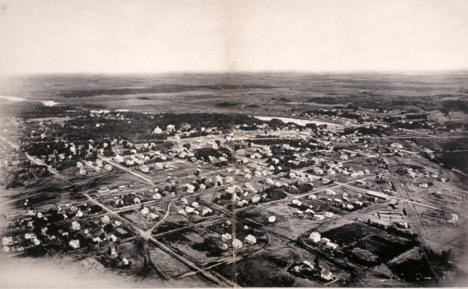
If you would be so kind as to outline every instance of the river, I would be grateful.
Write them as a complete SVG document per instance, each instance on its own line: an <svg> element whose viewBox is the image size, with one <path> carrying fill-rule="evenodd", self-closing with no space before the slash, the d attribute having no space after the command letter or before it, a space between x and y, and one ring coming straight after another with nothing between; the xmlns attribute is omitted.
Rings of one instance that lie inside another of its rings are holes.
<svg viewBox="0 0 468 289"><path fill-rule="evenodd" d="M293 118L280 117L270 116L253 116L256 118L260 120L267 121L269 121L273 119L277 119L282 121L286 123L294 123L301 126L305 126L306 124L310 124L312 123L318 125L326 125L332 127L342 127L342 125L334 123L327 122L315 120L309 120Z"/></svg>
<svg viewBox="0 0 468 289"><path fill-rule="evenodd" d="M43 104L45 106L51 107L56 105L60 103L57 102L52 100L32 100L19 97L15 96L10 96L0 95L0 99L5 100L12 102L22 102L26 101L33 102L39 102Z"/></svg>

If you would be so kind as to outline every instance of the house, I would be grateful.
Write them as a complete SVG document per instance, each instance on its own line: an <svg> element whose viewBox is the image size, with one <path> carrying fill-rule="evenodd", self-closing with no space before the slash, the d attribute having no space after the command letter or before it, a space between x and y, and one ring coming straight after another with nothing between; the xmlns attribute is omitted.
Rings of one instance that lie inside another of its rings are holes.
<svg viewBox="0 0 468 289"><path fill-rule="evenodd" d="M222 186L224 184L223 179L220 175L216 175L218 176L215 176L215 186Z"/></svg>
<svg viewBox="0 0 468 289"><path fill-rule="evenodd" d="M237 192L241 192L242 191L241 187L240 187L237 185L232 185L228 187L227 186L226 191L227 193L234 194Z"/></svg>
<svg viewBox="0 0 468 289"><path fill-rule="evenodd" d="M321 237L320 233L316 232L312 232L309 236L309 238L312 242L317 243L319 243L321 241Z"/></svg>
<svg viewBox="0 0 468 289"><path fill-rule="evenodd" d="M256 237L250 234L246 236L244 240L245 240L245 242L251 245L252 245L256 244Z"/></svg>
<svg viewBox="0 0 468 289"><path fill-rule="evenodd" d="M163 133L163 130L158 126L153 130L153 134L159 134Z"/></svg>
<svg viewBox="0 0 468 289"><path fill-rule="evenodd" d="M111 234L107 237L108 241L112 242L116 242L118 240L117 236L113 235L115 234Z"/></svg>
<svg viewBox="0 0 468 289"><path fill-rule="evenodd" d="M180 130L189 130L191 129L191 125L188 123L183 123L181 124L180 125Z"/></svg>
<svg viewBox="0 0 468 289"><path fill-rule="evenodd" d="M333 275L327 268L322 268L321 273L320 271L320 276L323 280L328 281L332 280L334 276Z"/></svg>
<svg viewBox="0 0 468 289"><path fill-rule="evenodd" d="M363 206L363 202L358 200L356 200L355 202L354 200L354 204L359 207L362 207Z"/></svg>
<svg viewBox="0 0 468 289"><path fill-rule="evenodd" d="M75 231L76 231L80 230L81 226L80 225L77 221L73 221L71 225L71 229Z"/></svg>
<svg viewBox="0 0 468 289"><path fill-rule="evenodd" d="M226 157L222 156L221 156L217 159L221 162L227 162L228 161Z"/></svg>
<svg viewBox="0 0 468 289"><path fill-rule="evenodd" d="M211 208L206 207L202 209L202 216L205 216L211 214L213 212Z"/></svg>
<svg viewBox="0 0 468 289"><path fill-rule="evenodd" d="M159 163L154 164L154 169L158 170L162 170L163 168L163 164L158 162Z"/></svg>
<svg viewBox="0 0 468 289"><path fill-rule="evenodd" d="M395 149L403 149L403 146L399 143L392 143L390 146Z"/></svg>
<svg viewBox="0 0 468 289"><path fill-rule="evenodd" d="M167 124L166 131L166 132L171 133L169 132L174 132L175 130L175 126L171 124L169 124L168 126Z"/></svg>
<svg viewBox="0 0 468 289"><path fill-rule="evenodd" d="M325 245L328 244L331 240L328 238L322 238L321 241L321 243Z"/></svg>
<svg viewBox="0 0 468 289"><path fill-rule="evenodd" d="M334 200L333 201L338 204L343 204L343 200L338 198L334 198Z"/></svg>
<svg viewBox="0 0 468 289"><path fill-rule="evenodd" d="M214 157L210 155L208 157L209 162L212 163L216 163L217 161L218 160Z"/></svg>
<svg viewBox="0 0 468 289"><path fill-rule="evenodd" d="M116 249L113 245L110 249L109 255L113 258L119 257L118 256L118 254Z"/></svg>
<svg viewBox="0 0 468 289"><path fill-rule="evenodd" d="M243 247L243 243L238 239L237 238L232 241L232 245L234 249L241 249Z"/></svg>
<svg viewBox="0 0 468 289"><path fill-rule="evenodd" d="M185 212L188 213L193 213L195 210L196 209L190 206L186 206L185 208Z"/></svg>
<svg viewBox="0 0 468 289"><path fill-rule="evenodd" d="M95 243L101 243L103 240L99 237L95 237L91 240Z"/></svg>
<svg viewBox="0 0 468 289"><path fill-rule="evenodd" d="M314 194L312 194L308 196L309 199L316 200L317 198L318 197Z"/></svg>
<svg viewBox="0 0 468 289"><path fill-rule="evenodd" d="M243 149L240 149L236 150L236 155L240 156L244 156L246 153L247 152Z"/></svg>
<svg viewBox="0 0 468 289"><path fill-rule="evenodd" d="M77 239L73 239L75 240L70 240L69 242L69 246L74 249L76 249L80 248L80 241Z"/></svg>
<svg viewBox="0 0 468 289"><path fill-rule="evenodd" d="M315 212L311 209L309 208L305 210L305 212L306 214L315 215Z"/></svg>
<svg viewBox="0 0 468 289"><path fill-rule="evenodd" d="M316 220L324 220L325 218L325 216L320 214L315 214L314 217Z"/></svg>
<svg viewBox="0 0 468 289"><path fill-rule="evenodd" d="M241 200L237 202L237 205L238 207L242 207L248 204L248 200L244 199L241 199Z"/></svg>
<svg viewBox="0 0 468 289"><path fill-rule="evenodd" d="M453 213L451 213L450 216L451 217L449 221L448 222L452 224L457 224L459 220L459 218L457 214Z"/></svg>
<svg viewBox="0 0 468 289"><path fill-rule="evenodd" d="M335 243L333 242L329 242L325 244L326 248L332 250L336 250L338 247L339 246Z"/></svg>
<svg viewBox="0 0 468 289"><path fill-rule="evenodd" d="M130 264L130 263L128 259L124 257L122 260L122 264L125 266L131 265Z"/></svg>
<svg viewBox="0 0 468 289"><path fill-rule="evenodd" d="M124 206L125 204L123 200L123 199L115 197L114 198L113 205L116 207Z"/></svg>
<svg viewBox="0 0 468 289"><path fill-rule="evenodd" d="M226 242L232 239L232 235L228 233L224 233L224 235L223 233L221 237L224 243L225 242Z"/></svg>
<svg viewBox="0 0 468 289"><path fill-rule="evenodd" d="M139 168L141 172L146 173L150 172L149 171L149 167L145 165L141 165Z"/></svg>
<svg viewBox="0 0 468 289"><path fill-rule="evenodd" d="M292 204L299 207L302 205L302 202L296 199L295 199L291 201Z"/></svg>
<svg viewBox="0 0 468 289"><path fill-rule="evenodd" d="M195 186L191 184L187 184L189 183L185 184L185 189L187 193L193 193L195 190Z"/></svg>
<svg viewBox="0 0 468 289"><path fill-rule="evenodd" d="M110 221L110 219L108 215L104 215L101 219L101 222L105 224L108 224Z"/></svg>
<svg viewBox="0 0 468 289"><path fill-rule="evenodd" d="M14 244L13 238L11 236L9 237L3 237L2 240L2 245L5 246L10 246Z"/></svg>
<svg viewBox="0 0 468 289"><path fill-rule="evenodd" d="M148 208L146 207L145 207L139 212L144 215L148 215L150 212Z"/></svg>
<svg viewBox="0 0 468 289"><path fill-rule="evenodd" d="M322 175L324 172L321 168L316 167L312 168L312 169L316 175Z"/></svg>
<svg viewBox="0 0 468 289"><path fill-rule="evenodd" d="M254 195L251 200L251 201L253 204L258 203L261 199L259 195Z"/></svg>

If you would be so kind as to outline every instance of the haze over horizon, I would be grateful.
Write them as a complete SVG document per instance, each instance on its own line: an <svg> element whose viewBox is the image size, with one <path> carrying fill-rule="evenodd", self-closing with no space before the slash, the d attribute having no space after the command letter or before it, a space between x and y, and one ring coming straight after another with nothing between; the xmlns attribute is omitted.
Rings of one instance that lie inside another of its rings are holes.
<svg viewBox="0 0 468 289"><path fill-rule="evenodd" d="M367 72L371 71L396 72L468 70L468 2L461 0L444 1L436 0L412 0L384 1L378 0L336 1L208 1L204 0L186 1L96 1L82 0L70 2L49 0L29 1L22 0L16 1L7 0L0 3L0 34L2 38L0 45L0 75L55 73L89 73L122 74L190 72Z"/></svg>

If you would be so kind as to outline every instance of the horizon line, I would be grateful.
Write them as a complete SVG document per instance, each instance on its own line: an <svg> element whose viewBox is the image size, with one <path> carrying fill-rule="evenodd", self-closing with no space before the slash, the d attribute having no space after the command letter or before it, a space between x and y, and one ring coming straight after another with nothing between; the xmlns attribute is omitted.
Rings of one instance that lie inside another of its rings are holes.
<svg viewBox="0 0 468 289"><path fill-rule="evenodd" d="M468 68L461 69L425 69L403 70L386 70L382 69L362 70L237 70L233 71L211 70L188 70L172 71L150 72L95 72L91 71L73 72L40 72L8 73L0 73L0 77L27 77L60 75L65 76L94 75L109 76L124 76L147 75L171 75L194 74L207 75L214 74L225 75L229 74L233 75L248 74L304 74L317 75L340 74L378 74L382 75L401 74L439 74L462 73L468 73Z"/></svg>

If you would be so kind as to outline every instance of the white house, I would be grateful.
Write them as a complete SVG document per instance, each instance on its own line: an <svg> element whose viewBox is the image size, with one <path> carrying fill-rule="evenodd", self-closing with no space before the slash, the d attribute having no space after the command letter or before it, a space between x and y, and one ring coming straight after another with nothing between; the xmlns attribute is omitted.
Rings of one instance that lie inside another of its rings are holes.
<svg viewBox="0 0 468 289"><path fill-rule="evenodd" d="M321 237L320 233L316 232L312 232L309 236L309 238L312 242L317 243L319 243L321 241Z"/></svg>
<svg viewBox="0 0 468 289"><path fill-rule="evenodd" d="M256 241L256 237L250 234L245 237L245 242L251 245L255 244L257 240Z"/></svg>

